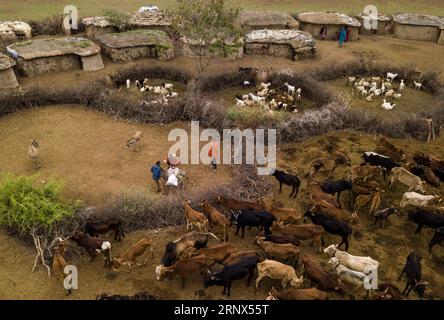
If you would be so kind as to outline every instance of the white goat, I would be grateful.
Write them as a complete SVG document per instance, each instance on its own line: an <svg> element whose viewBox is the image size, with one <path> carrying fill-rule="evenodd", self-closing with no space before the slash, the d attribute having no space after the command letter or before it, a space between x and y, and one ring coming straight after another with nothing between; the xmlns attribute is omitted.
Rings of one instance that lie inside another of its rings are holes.
<svg viewBox="0 0 444 320"><path fill-rule="evenodd" d="M401 79L400 85L399 88L400 91L403 91L405 87L404 79Z"/></svg>
<svg viewBox="0 0 444 320"><path fill-rule="evenodd" d="M415 86L415 90L419 90L423 87L422 83L418 83L420 82L413 81Z"/></svg>
<svg viewBox="0 0 444 320"><path fill-rule="evenodd" d="M237 98L235 98L235 102L236 106L241 107L245 106L246 104L247 103L243 100L241 100Z"/></svg>
<svg viewBox="0 0 444 320"><path fill-rule="evenodd" d="M287 87L287 93L292 96L294 95L295 91L295 86L289 85L287 82L283 85Z"/></svg>
<svg viewBox="0 0 444 320"><path fill-rule="evenodd" d="M387 80L391 82L399 75L397 74L396 74L388 72L387 75Z"/></svg>
<svg viewBox="0 0 444 320"><path fill-rule="evenodd" d="M127 79L126 82L127 89L129 89L131 84L131 80L129 79Z"/></svg>
<svg viewBox="0 0 444 320"><path fill-rule="evenodd" d="M372 102L374 100L372 99L374 95L373 93L369 95L366 99L368 102Z"/></svg>
<svg viewBox="0 0 444 320"><path fill-rule="evenodd" d="M386 102L386 99L384 99L382 105L381 103L381 107L385 109L386 110L391 110L397 105L394 103L392 104L388 102Z"/></svg>
<svg viewBox="0 0 444 320"><path fill-rule="evenodd" d="M263 90L266 89L268 90L270 85L272 84L270 82L266 83L261 82L260 87L259 85L259 90Z"/></svg>

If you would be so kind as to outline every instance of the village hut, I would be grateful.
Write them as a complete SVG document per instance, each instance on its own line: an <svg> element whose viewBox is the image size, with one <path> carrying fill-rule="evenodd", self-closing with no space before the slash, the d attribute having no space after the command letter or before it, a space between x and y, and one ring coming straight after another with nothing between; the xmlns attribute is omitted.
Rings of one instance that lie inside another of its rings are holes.
<svg viewBox="0 0 444 320"><path fill-rule="evenodd" d="M293 29L271 30L265 29L251 31L246 35L245 44L245 54L265 55L282 57L294 60L299 60L312 57L315 55L316 43L312 36L307 32Z"/></svg>
<svg viewBox="0 0 444 320"><path fill-rule="evenodd" d="M15 61L7 56L1 53L0 54L0 90L3 89L9 89L18 87L19 85L16 78L13 68L15 65Z"/></svg>
<svg viewBox="0 0 444 320"><path fill-rule="evenodd" d="M429 41L437 43L440 41L442 31L442 27L444 24L444 17L422 14L400 13L393 15L393 33L395 37L402 39L426 41Z"/></svg>
<svg viewBox="0 0 444 320"><path fill-rule="evenodd" d="M241 37L237 39L230 39L225 41L223 48L216 48L211 54L207 54L215 57L219 57L233 59L241 58L244 54L244 39ZM203 46L202 42L194 39L190 39L186 37L181 37L178 42L176 48L178 53L186 57L197 58L201 53L201 47Z"/></svg>
<svg viewBox="0 0 444 320"><path fill-rule="evenodd" d="M11 44L18 41L27 40L31 39L32 35L32 29L29 24L21 21L0 21L0 37L3 43L7 45L7 44Z"/></svg>
<svg viewBox="0 0 444 320"><path fill-rule="evenodd" d="M444 25L443 23L440 27L440 36L437 42L440 45L444 45Z"/></svg>
<svg viewBox="0 0 444 320"><path fill-rule="evenodd" d="M24 76L33 76L44 73L55 72L66 70L81 69L85 71L96 71L104 68L100 52L100 46L85 38L57 38L53 39L37 39L24 41L16 43L7 47L8 52L16 61L18 71Z"/></svg>
<svg viewBox="0 0 444 320"><path fill-rule="evenodd" d="M362 35L386 35L390 34L391 24L391 18L388 16L380 14L377 17L377 19L371 18L367 15L363 13L360 14L355 17L362 24L358 32Z"/></svg>
<svg viewBox="0 0 444 320"><path fill-rule="evenodd" d="M174 46L171 40L164 31L156 30L134 30L126 32L107 34L99 38L103 54L109 57L114 61L121 61L134 60L144 58L157 58L161 60L169 60L174 58Z"/></svg>
<svg viewBox="0 0 444 320"><path fill-rule="evenodd" d="M171 26L173 19L172 14L167 11L159 11L155 12L136 12L128 16L127 27L133 30L142 29L162 30L167 31ZM90 39L96 40L105 34L114 33L119 31L118 26L114 26L105 16L99 16L95 17L90 17L84 18L82 22L85 26L87 37Z"/></svg>
<svg viewBox="0 0 444 320"><path fill-rule="evenodd" d="M315 38L336 40L342 27L346 27L348 29L347 36L347 41L359 40L359 28L361 27L361 23L356 19L349 16L343 13L333 12L308 12L299 14L297 18L299 22L299 29L311 33Z"/></svg>
<svg viewBox="0 0 444 320"><path fill-rule="evenodd" d="M299 25L298 21L294 19L291 15L285 12L277 11L261 11L257 10L255 11L241 11L238 20L239 24L242 25L245 30L249 31L253 30L268 29L298 29Z"/></svg>

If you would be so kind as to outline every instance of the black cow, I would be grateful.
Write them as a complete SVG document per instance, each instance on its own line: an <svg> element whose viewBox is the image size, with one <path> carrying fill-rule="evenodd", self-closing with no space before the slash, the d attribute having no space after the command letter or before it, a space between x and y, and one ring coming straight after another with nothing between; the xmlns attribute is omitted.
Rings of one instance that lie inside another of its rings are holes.
<svg viewBox="0 0 444 320"><path fill-rule="evenodd" d="M324 192L332 195L337 194L337 201L340 206L340 203L339 201L341 192L345 191L346 190L351 190L353 186L351 181L350 181L342 179L340 180L330 180L323 182L320 186L322 191Z"/></svg>
<svg viewBox="0 0 444 320"><path fill-rule="evenodd" d="M414 222L418 225L416 231L415 229L415 234L419 234L421 232L423 225L425 225L433 229L436 229L440 227L444 226L444 216L434 213L428 211L420 208L410 212L408 216L409 219Z"/></svg>
<svg viewBox="0 0 444 320"><path fill-rule="evenodd" d="M425 295L426 283L422 282L421 281L422 274L421 257L414 251L409 254L407 258L406 263L397 281L399 281L405 272L407 279L406 286L403 292L404 295L408 296L412 289L417 293L420 298L423 298Z"/></svg>
<svg viewBox="0 0 444 320"><path fill-rule="evenodd" d="M247 286L249 286L252 277L257 264L260 258L253 256L241 258L239 262L229 265L225 266L221 271L212 274L205 280L204 285L204 289L215 285L220 286L224 286L222 294L225 294L227 291L227 296L230 296L231 283L235 280L239 280L243 278L248 274Z"/></svg>
<svg viewBox="0 0 444 320"><path fill-rule="evenodd" d="M231 213L231 220L237 227L235 234L236 236L241 228L242 232L241 238L244 238L245 226L264 228L265 235L270 235L271 233L270 227L272 226L274 221L275 221L275 217L270 213L266 211L255 211L241 210L241 213Z"/></svg>
<svg viewBox="0 0 444 320"><path fill-rule="evenodd" d="M389 157L385 156L372 152L365 152L363 155L363 159L365 163L370 164L376 166L380 166L384 168L388 171L392 170L395 167L400 167L401 165L391 160Z"/></svg>
<svg viewBox="0 0 444 320"><path fill-rule="evenodd" d="M343 244L345 244L345 251L348 251L349 243L350 238L352 234L352 228L346 223L325 215L321 214L317 214L308 210L305 214L305 217L308 217L314 224L322 226L325 230L331 234L341 236L342 240L338 247L338 248ZM321 238L322 246L324 246L324 238Z"/></svg>
<svg viewBox="0 0 444 320"><path fill-rule="evenodd" d="M121 219L117 218L110 218L102 220L94 221L88 218L85 228L85 232L91 236L96 238L100 234L104 234L110 231L114 231L114 240L118 240L120 242L122 237L126 237L122 225Z"/></svg>
<svg viewBox="0 0 444 320"><path fill-rule="evenodd" d="M442 181L444 182L444 170L440 168L436 167L432 169L433 173Z"/></svg>
<svg viewBox="0 0 444 320"><path fill-rule="evenodd" d="M425 179L423 178L425 175L425 168L421 165L413 165L409 167L409 171L413 174L421 178L421 179Z"/></svg>
<svg viewBox="0 0 444 320"><path fill-rule="evenodd" d="M301 182L299 178L297 176L285 173L286 172L282 171L276 169L273 173L272 175L279 181L280 185L279 193L281 193L283 184L287 185L292 187L292 191L290 195L291 198L292 196L296 198L298 193Z"/></svg>
<svg viewBox="0 0 444 320"><path fill-rule="evenodd" d="M381 229L383 227L385 222L388 218L389 216L398 212L398 210L394 207L391 207L381 210L378 211L373 214L373 229L375 229L377 222L380 221L380 225Z"/></svg>
<svg viewBox="0 0 444 320"><path fill-rule="evenodd" d="M441 228L436 229L432 239L430 243L429 244L429 253L433 253L432 252L433 247L437 244L439 244L442 242L444 242L444 227L439 227Z"/></svg>

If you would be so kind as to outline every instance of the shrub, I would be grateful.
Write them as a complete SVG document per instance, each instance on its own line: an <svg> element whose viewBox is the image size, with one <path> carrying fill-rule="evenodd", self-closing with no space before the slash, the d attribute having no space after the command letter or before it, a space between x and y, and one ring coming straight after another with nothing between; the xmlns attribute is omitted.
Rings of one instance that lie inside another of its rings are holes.
<svg viewBox="0 0 444 320"><path fill-rule="evenodd" d="M120 32L126 29L129 28L129 16L126 14L124 14L112 9L108 9L104 11L104 15L111 25L118 28Z"/></svg>
<svg viewBox="0 0 444 320"><path fill-rule="evenodd" d="M61 15L53 15L41 21L29 21L29 25L31 26L33 36L40 35L57 35L62 34L64 33L63 28L63 16Z"/></svg>
<svg viewBox="0 0 444 320"><path fill-rule="evenodd" d="M3 174L0 180L0 225L8 229L21 235L27 234L34 228L47 231L58 222L73 215L79 203L66 203L61 200L60 195L63 185L60 181L54 180L50 180L44 184L36 184L36 176L29 177L23 176L18 177L8 174Z"/></svg>

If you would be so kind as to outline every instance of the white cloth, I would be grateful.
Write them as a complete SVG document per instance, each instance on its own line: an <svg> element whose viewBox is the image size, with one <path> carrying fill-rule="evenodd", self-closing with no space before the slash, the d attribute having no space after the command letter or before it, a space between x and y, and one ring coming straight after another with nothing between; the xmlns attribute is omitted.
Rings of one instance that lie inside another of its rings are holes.
<svg viewBox="0 0 444 320"><path fill-rule="evenodd" d="M177 175L171 174L171 176L170 174L166 183L167 186L172 185L172 186L176 186L177 188L178 184L178 180L176 176Z"/></svg>
<svg viewBox="0 0 444 320"><path fill-rule="evenodd" d="M172 168L174 167L170 167L166 172L168 176L175 175L176 177L179 173L179 169L176 167Z"/></svg>

